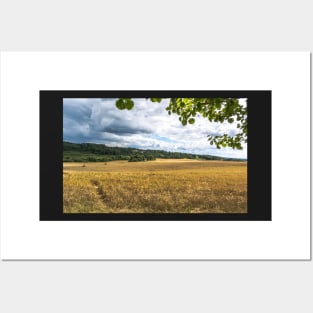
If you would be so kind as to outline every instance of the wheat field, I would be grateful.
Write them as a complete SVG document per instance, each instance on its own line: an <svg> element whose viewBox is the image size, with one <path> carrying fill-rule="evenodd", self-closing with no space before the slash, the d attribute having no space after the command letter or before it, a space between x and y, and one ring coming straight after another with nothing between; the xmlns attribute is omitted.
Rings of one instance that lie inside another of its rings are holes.
<svg viewBox="0 0 313 313"><path fill-rule="evenodd" d="M185 159L158 159L154 161L142 162L115 161L104 163L63 163L63 213L69 213L247 213L247 162L189 160Z"/></svg>

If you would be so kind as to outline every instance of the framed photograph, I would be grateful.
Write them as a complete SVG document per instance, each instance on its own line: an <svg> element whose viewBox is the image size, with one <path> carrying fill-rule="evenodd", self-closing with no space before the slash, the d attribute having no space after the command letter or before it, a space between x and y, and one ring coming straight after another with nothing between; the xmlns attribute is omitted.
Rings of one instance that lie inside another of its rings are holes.
<svg viewBox="0 0 313 313"><path fill-rule="evenodd" d="M310 158L310 52L2 52L1 60L1 258L6 260L311 260Z"/></svg>
<svg viewBox="0 0 313 313"><path fill-rule="evenodd" d="M271 91L40 91L40 220L271 220Z"/></svg>

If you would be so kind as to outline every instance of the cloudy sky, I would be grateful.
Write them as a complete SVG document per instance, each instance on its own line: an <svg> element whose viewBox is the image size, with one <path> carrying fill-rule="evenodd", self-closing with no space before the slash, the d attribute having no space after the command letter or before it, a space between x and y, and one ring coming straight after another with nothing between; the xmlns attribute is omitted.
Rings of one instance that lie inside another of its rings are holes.
<svg viewBox="0 0 313 313"><path fill-rule="evenodd" d="M247 151L246 146L240 151L229 148L216 149L215 147L210 145L207 139L207 134L215 135L227 133L233 135L237 133L236 123L232 124L224 123L211 123L207 120L197 115L195 124L191 125L182 126L176 114L168 115L166 108L170 99L165 99L160 103L152 103L151 101L143 99L134 99L135 105L132 110L118 110L115 105L116 99L80 99L63 99L63 140L78 143L100 143L108 146L129 147L144 149L151 149L181 152L239 158L247 158ZM240 99L240 103L245 103L245 99Z"/></svg>

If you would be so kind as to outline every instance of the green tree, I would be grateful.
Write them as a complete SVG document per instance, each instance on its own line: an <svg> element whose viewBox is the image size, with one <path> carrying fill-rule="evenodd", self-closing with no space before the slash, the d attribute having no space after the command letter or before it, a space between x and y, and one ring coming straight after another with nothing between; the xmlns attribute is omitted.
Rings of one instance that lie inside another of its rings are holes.
<svg viewBox="0 0 313 313"><path fill-rule="evenodd" d="M142 154L138 154L140 153L133 155L129 158L128 162L139 162L146 161L146 159L144 155Z"/></svg>
<svg viewBox="0 0 313 313"><path fill-rule="evenodd" d="M248 128L247 121L247 105L240 104L238 99L234 98L170 98L169 104L166 109L169 115L173 114L177 114L182 125L193 124L196 122L196 117L200 115L212 122L217 122L222 123L226 121L231 124L235 123L239 131L235 136L230 136L229 134L217 135L208 134L208 140L211 145L215 145L219 149L222 147L230 147L234 149L242 149L242 143L247 143L247 132ZM130 98L119 98L116 102L116 107L121 110L131 110L134 106L134 101ZM164 98L145 98L150 100L153 102L161 102Z"/></svg>

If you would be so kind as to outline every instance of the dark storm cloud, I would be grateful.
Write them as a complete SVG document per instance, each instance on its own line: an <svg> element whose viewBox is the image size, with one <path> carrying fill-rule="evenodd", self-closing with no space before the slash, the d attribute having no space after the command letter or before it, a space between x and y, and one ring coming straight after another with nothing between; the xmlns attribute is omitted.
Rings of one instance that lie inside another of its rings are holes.
<svg viewBox="0 0 313 313"><path fill-rule="evenodd" d="M73 120L81 121L85 121L89 119L90 119L91 113L91 108L89 104L87 103L77 103L75 100L77 99L64 99L66 105L63 106L63 115Z"/></svg>
<svg viewBox="0 0 313 313"><path fill-rule="evenodd" d="M112 133L110 134L124 135L141 134L151 134L152 132L151 130L145 129L141 128L143 129L137 128L137 129L133 127L125 125L117 125L114 127L105 127L103 130L103 132Z"/></svg>
<svg viewBox="0 0 313 313"><path fill-rule="evenodd" d="M65 141L82 142L92 142L105 143L112 142L123 145L122 141L124 137L139 134L152 134L153 130L149 123L144 121L142 117L143 113L147 117L149 115L138 106L131 112L118 110L115 105L115 99L64 99L63 108L63 136Z"/></svg>

